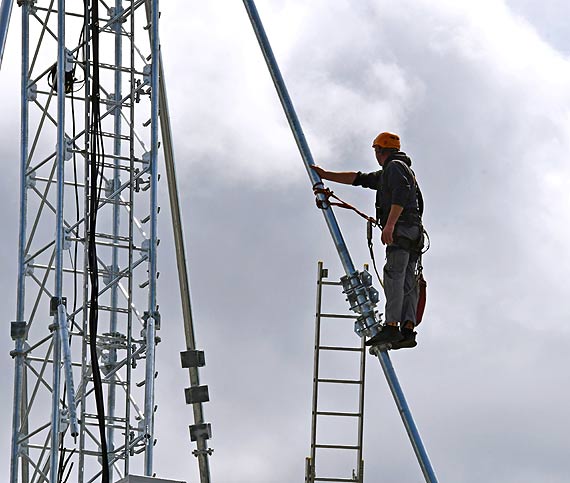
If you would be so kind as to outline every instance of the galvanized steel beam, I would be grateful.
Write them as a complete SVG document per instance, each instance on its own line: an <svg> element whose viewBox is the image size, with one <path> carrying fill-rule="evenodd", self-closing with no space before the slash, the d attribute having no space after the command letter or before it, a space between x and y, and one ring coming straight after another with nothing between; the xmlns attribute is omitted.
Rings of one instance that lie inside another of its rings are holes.
<svg viewBox="0 0 570 483"><path fill-rule="evenodd" d="M308 174L313 186L322 186L322 180L310 167L315 164L285 84L253 0L243 0L246 9L278 94L306 168ZM402 390L387 352L375 348L374 352L381 364L404 423L427 483L436 483L437 479L432 467ZM356 271L352 262L337 222L330 205L322 210L343 266L348 277L352 277ZM366 330L362 334L371 335L378 331L376 321L366 321ZM324 201L324 197L321 196L320 200ZM359 299L361 304L366 302ZM369 314L372 319L373 314Z"/></svg>

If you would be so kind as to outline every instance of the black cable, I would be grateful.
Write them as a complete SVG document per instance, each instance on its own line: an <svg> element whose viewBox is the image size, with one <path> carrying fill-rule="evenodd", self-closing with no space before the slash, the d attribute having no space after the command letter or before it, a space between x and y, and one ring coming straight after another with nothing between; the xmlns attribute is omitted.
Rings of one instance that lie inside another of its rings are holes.
<svg viewBox="0 0 570 483"><path fill-rule="evenodd" d="M70 476L73 466L73 462L70 463L71 457L76 453L75 447L65 458L66 448L62 448L60 452L60 457L58 473L58 483L66 483ZM67 468L69 464L69 468L67 474L64 478L65 471Z"/></svg>
<svg viewBox="0 0 570 483"><path fill-rule="evenodd" d="M65 463L65 454L66 450L63 446L63 435L60 435L59 459L58 470L57 482L62 483L63 473L64 475Z"/></svg>
<svg viewBox="0 0 570 483"><path fill-rule="evenodd" d="M88 0L84 0L85 16L91 30L92 58L92 79L90 101L91 108L90 121L89 203L87 253L90 283L89 337L90 355L100 440L102 459L102 483L110 483L108 451L105 430L105 413L102 382L97 353L98 311L99 276L98 268L96 238L97 214L101 190L101 178L99 174L99 157L104 156L101 132L100 103L99 51L98 0L93 1L90 18Z"/></svg>

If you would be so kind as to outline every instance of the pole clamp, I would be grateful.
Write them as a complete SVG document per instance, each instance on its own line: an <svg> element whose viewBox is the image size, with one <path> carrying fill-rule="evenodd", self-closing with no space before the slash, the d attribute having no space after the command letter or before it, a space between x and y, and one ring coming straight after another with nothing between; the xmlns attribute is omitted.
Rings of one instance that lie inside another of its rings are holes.
<svg viewBox="0 0 570 483"><path fill-rule="evenodd" d="M156 330L160 330L161 326L161 318L160 314L158 310L156 310L151 312L147 311L144 312L143 317L142 317L146 325L147 322L149 318L153 319L155 323L155 328Z"/></svg>
<svg viewBox="0 0 570 483"><path fill-rule="evenodd" d="M364 270L362 272L356 271L350 275L343 276L340 280L343 287L343 291L346 295L349 303L350 309L360 315L355 322L355 332L361 337L375 334L380 323L380 316L376 314L375 307L379 300L379 293L372 285L372 277L368 271Z"/></svg>
<svg viewBox="0 0 570 483"><path fill-rule="evenodd" d="M50 316L54 316L57 315L59 305L63 304L65 307L67 304L67 297L62 297L60 298L55 296L50 298Z"/></svg>
<svg viewBox="0 0 570 483"><path fill-rule="evenodd" d="M209 448L208 449L200 450L193 450L192 453L195 457L197 457L201 455L206 455L210 456L213 454L214 450L215 449Z"/></svg>
<svg viewBox="0 0 570 483"><path fill-rule="evenodd" d="M14 341L25 338L26 334L27 323L24 321L12 321L11 324L11 337Z"/></svg>

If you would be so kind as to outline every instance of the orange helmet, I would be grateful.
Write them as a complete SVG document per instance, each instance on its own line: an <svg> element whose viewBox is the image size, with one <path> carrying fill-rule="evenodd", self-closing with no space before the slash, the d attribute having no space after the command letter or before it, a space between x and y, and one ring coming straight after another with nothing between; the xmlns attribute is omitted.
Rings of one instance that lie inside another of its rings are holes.
<svg viewBox="0 0 570 483"><path fill-rule="evenodd" d="M393 133L387 132L382 132L375 138L373 142L372 147L377 146L384 148L389 148L400 149L400 140L399 136Z"/></svg>

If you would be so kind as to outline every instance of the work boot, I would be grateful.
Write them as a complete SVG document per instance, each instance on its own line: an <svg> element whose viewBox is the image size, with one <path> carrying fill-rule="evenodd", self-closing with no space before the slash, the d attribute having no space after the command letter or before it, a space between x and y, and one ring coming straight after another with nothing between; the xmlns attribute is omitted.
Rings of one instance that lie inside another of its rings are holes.
<svg viewBox="0 0 570 483"><path fill-rule="evenodd" d="M365 346L374 346L379 345L392 344L401 341L403 337L398 327L397 326L385 325L380 332L365 342Z"/></svg>
<svg viewBox="0 0 570 483"><path fill-rule="evenodd" d="M401 330L402 338L400 341L393 343L391 349L396 350L403 348L412 348L417 346L416 337L417 333L411 329L407 329L405 328Z"/></svg>

